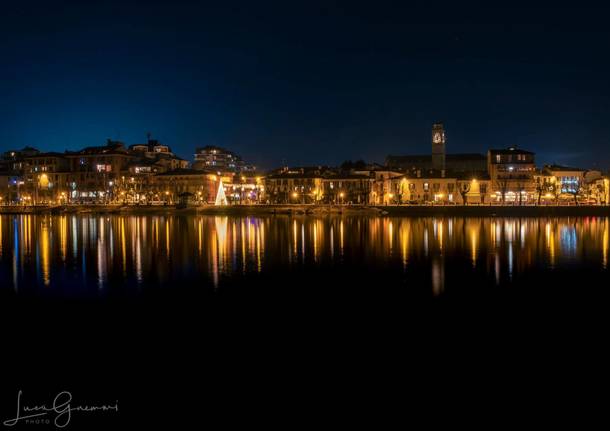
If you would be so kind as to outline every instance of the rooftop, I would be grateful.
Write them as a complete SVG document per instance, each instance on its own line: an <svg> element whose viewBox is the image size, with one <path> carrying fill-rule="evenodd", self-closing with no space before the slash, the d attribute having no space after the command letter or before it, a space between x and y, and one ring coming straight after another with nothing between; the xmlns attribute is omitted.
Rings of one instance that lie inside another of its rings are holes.
<svg viewBox="0 0 610 431"><path fill-rule="evenodd" d="M553 164L554 165L546 165L545 164L544 169L551 171L573 171L582 172L586 171L586 169L571 167Z"/></svg>
<svg viewBox="0 0 610 431"><path fill-rule="evenodd" d="M181 168L169 171L156 175L159 176L164 176L187 175L203 175L216 174L216 172L209 171L203 170L188 169L182 168Z"/></svg>
<svg viewBox="0 0 610 431"><path fill-rule="evenodd" d="M533 152L528 151L519 149L516 147L509 147L511 148L503 149L490 149L489 152L492 155L505 155L520 154L531 155L535 155L535 153Z"/></svg>

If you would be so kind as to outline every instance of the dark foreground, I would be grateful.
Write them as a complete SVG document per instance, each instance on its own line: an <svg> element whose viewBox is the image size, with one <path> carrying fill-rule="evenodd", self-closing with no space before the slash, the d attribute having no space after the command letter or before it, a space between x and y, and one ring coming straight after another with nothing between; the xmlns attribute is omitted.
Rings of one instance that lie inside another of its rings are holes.
<svg viewBox="0 0 610 431"><path fill-rule="evenodd" d="M183 429L220 420L225 427L311 425L327 422L337 426L353 423L378 427L395 423L396 418L377 411L428 411L436 418L439 394L457 408L468 392L467 417L485 423L480 413L508 407L490 393L520 391L519 411L538 407L542 389L560 395L572 384L571 370L579 376L577 382L602 380L591 370L604 358L608 299L608 220L604 218L496 219L311 218L307 217L253 218L194 217L144 218L83 216L74 218L27 216L1 219L0 316L4 344L3 419L11 416L19 388L31 399L47 400L63 389L72 391L75 398L91 402L119 402L119 416L74 414L73 429L113 429L117 427ZM541 388L535 393L519 389L533 381ZM587 365L566 359L575 352Z"/></svg>

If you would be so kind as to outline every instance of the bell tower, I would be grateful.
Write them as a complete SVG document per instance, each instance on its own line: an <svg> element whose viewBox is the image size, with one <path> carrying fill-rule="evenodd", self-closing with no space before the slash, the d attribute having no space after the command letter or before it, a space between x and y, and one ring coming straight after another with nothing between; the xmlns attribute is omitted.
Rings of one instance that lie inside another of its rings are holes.
<svg viewBox="0 0 610 431"><path fill-rule="evenodd" d="M442 123L435 123L432 127L432 168L436 170L445 170L445 145L446 141L444 127Z"/></svg>

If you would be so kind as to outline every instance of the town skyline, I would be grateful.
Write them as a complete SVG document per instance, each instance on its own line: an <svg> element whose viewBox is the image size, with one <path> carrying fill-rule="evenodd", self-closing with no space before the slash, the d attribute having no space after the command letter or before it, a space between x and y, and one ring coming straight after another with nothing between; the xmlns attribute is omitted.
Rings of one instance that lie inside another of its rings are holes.
<svg viewBox="0 0 610 431"><path fill-rule="evenodd" d="M431 205L553 205L564 204L605 205L610 202L608 173L590 167L584 168L556 164L540 166L536 161L536 152L512 146L505 148L489 148L485 154L448 152L446 130L443 123L433 123L430 130L428 154L410 154L388 155L383 163L372 163L347 161L338 166L317 164L305 166L283 164L271 170L261 170L230 149L214 146L197 147L192 161L176 155L170 146L148 135L146 142L126 146L124 142L108 139L104 145L84 147L76 151L44 152L30 146L3 152L0 161L0 203L12 206L42 205L46 207L72 205L175 205L179 208L208 206L277 204L302 205Z"/></svg>
<svg viewBox="0 0 610 431"><path fill-rule="evenodd" d="M309 156L301 162L297 160L290 160L277 154L269 158L262 156L259 152L249 150L241 151L239 146L234 146L217 142L201 143L193 146L191 152L175 150L176 147L184 149L185 145L177 145L170 140L162 139L150 132L141 133L142 139L126 140L115 137L106 137L99 141L90 140L83 144L75 144L61 148L51 148L43 144L39 145L30 143L22 146L12 146L4 142L0 145L0 152L19 150L26 147L31 147L44 152L74 152L86 147L90 147L102 145L108 140L121 142L128 146L146 143L147 139L151 138L171 147L176 155L188 161L192 160L197 148L202 148L208 146L216 146L236 153L246 160L264 171L272 170L282 166L338 166L347 161L355 161L362 160L368 163L377 163L383 165L388 156L407 154L426 155L429 149L429 127L432 122L422 128L424 133L418 133L418 139L422 134L422 141L414 144L415 138L407 139L404 146L396 152L385 152L378 146L374 147L379 155L374 158L365 158L358 154L347 154L337 157L327 157L323 154ZM522 145L516 143L503 146L499 145L491 145L480 150L478 146L459 146L455 147L452 143L452 129L449 128L447 142L447 153L476 153L485 155L490 148L505 148L512 147L536 151L538 165L553 165L576 166L581 168L594 169L605 172L610 171L610 159L597 158L588 165L584 164L581 153L571 153L558 148L556 153L538 152L536 147ZM406 142L413 143L409 146Z"/></svg>

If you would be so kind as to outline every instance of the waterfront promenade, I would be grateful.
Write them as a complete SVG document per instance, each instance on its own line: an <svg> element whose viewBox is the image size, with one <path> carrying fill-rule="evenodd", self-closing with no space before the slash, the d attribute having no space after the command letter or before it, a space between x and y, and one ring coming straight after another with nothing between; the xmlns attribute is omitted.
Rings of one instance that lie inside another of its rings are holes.
<svg viewBox="0 0 610 431"><path fill-rule="evenodd" d="M557 216L610 216L610 206L606 205L468 205L315 205L290 204L282 205L228 205L224 206L206 205L181 206L177 205L123 205L115 204L103 205L98 205L16 206L0 206L0 214L87 214L85 213L150 215L163 214L239 215L309 215L318 216L334 214L380 216L453 216L494 217L515 216L534 217Z"/></svg>

